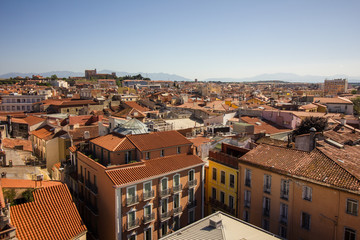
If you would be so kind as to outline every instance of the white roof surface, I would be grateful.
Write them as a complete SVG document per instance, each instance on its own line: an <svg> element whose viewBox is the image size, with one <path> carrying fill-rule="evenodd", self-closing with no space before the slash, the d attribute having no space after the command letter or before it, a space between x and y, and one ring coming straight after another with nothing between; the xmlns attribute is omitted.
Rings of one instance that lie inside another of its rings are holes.
<svg viewBox="0 0 360 240"><path fill-rule="evenodd" d="M218 211L208 216L177 231L161 238L162 239L194 239L201 240L205 239L212 240L258 240L260 239L265 240L277 240L281 238L256 226L250 224L242 220L236 218L227 214ZM220 227L216 228L210 225L210 220L221 221Z"/></svg>

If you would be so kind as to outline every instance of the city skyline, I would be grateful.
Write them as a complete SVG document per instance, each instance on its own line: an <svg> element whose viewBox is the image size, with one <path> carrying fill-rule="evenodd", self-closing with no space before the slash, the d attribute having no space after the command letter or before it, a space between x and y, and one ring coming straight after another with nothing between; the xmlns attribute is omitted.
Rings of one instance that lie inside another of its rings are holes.
<svg viewBox="0 0 360 240"><path fill-rule="evenodd" d="M205 1L192 2L188 1L176 2L157 1L149 3L144 1L128 2L109 2L103 3L92 1L63 2L23 1L1 1L0 6L0 32L3 36L0 40L0 75L12 72L43 72L61 70L81 72L85 69L108 69L131 72L163 72L179 75L190 79L225 78L242 78L265 74L284 72L300 75L315 75L328 76L340 74L359 77L360 49L356 41L360 34L357 24L360 18L356 12L360 5L358 1L338 2L318 1L288 2L282 1L270 2L262 1L261 3L229 1L225 2Z"/></svg>

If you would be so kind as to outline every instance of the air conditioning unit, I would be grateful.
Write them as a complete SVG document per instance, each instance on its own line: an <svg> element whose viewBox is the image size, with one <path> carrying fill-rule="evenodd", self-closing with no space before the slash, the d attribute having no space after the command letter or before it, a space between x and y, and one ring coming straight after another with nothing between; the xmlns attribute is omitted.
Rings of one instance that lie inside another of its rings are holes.
<svg viewBox="0 0 360 240"><path fill-rule="evenodd" d="M36 180L39 181L43 181L44 176L42 175L44 174L40 174L36 175Z"/></svg>

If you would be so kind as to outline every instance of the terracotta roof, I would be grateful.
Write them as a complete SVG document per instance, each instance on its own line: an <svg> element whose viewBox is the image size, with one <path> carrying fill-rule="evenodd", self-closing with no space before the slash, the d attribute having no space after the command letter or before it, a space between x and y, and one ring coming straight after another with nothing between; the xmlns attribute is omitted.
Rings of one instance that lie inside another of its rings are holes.
<svg viewBox="0 0 360 240"><path fill-rule="evenodd" d="M110 151L119 151L126 150L135 149L135 146L130 142L128 138L120 136L119 135L115 133L112 133L107 135L99 137L90 141L91 142Z"/></svg>
<svg viewBox="0 0 360 240"><path fill-rule="evenodd" d="M19 240L32 239L52 239L57 240L72 239L83 233L86 233L87 229L82 221L80 216L72 199L72 197L66 185L60 185L33 191L34 201L32 202L11 206L11 222L16 228L16 235Z"/></svg>
<svg viewBox="0 0 360 240"><path fill-rule="evenodd" d="M52 127L47 125L37 130L31 131L30 134L35 136L41 139L47 140L51 139L54 133L55 132L50 130L54 128Z"/></svg>
<svg viewBox="0 0 360 240"><path fill-rule="evenodd" d="M69 151L73 153L75 153L77 149L77 147L75 146L71 146L70 148L69 146Z"/></svg>
<svg viewBox="0 0 360 240"><path fill-rule="evenodd" d="M8 148L14 149L17 146L23 146L23 150L32 152L33 148L32 147L32 142L28 140L20 139L14 139L4 138L2 142L3 146L3 147Z"/></svg>
<svg viewBox="0 0 360 240"><path fill-rule="evenodd" d="M1 178L0 181L1 186L4 188L37 188L48 187L53 186L62 185L62 183L57 181L38 181L23 179L17 179Z"/></svg>
<svg viewBox="0 0 360 240"><path fill-rule="evenodd" d="M29 124L22 118L12 118L11 121L12 123L25 124Z"/></svg>
<svg viewBox="0 0 360 240"><path fill-rule="evenodd" d="M348 99L340 97L329 98L323 97L315 97L314 100L314 102L318 102L322 104L352 104L350 105L354 104Z"/></svg>
<svg viewBox="0 0 360 240"><path fill-rule="evenodd" d="M272 134L289 131L291 130L285 128L279 127L273 124L272 125L270 121L265 121L260 119L256 117L242 116L241 119L242 121L252 125L254 126L254 132L255 134L262 133Z"/></svg>
<svg viewBox="0 0 360 240"><path fill-rule="evenodd" d="M188 140L192 142L195 147L197 147L201 146L201 145L212 141L208 138L200 136L198 136L198 137L190 139Z"/></svg>
<svg viewBox="0 0 360 240"><path fill-rule="evenodd" d="M191 144L191 142L183 136L183 135L176 131L166 131L162 132L154 132L146 134L142 134L132 135L127 136L134 145L141 151L151 150L154 149L158 149L175 146L182 145Z"/></svg>
<svg viewBox="0 0 360 240"><path fill-rule="evenodd" d="M150 110L151 109L149 109L145 107L140 106L140 105L133 101L128 101L123 103L125 103L125 104L131 108L135 108L137 110L142 112L146 112Z"/></svg>
<svg viewBox="0 0 360 240"><path fill-rule="evenodd" d="M28 123L29 126L31 126L45 121L46 119L40 117L32 116L26 116L28 117L24 118L24 121Z"/></svg>
<svg viewBox="0 0 360 240"><path fill-rule="evenodd" d="M306 110L311 109L319 107L318 106L314 104L313 104L309 103L311 104L302 105L298 108L301 109Z"/></svg>
<svg viewBox="0 0 360 240"><path fill-rule="evenodd" d="M240 160L267 168L271 171L275 171L286 174L290 174L295 176L302 177L315 181L321 184L327 184L341 188L356 191L360 191L360 180L346 169L333 160L328 157L320 151L316 149L311 152L305 152L303 151L265 144L261 144L240 158Z"/></svg>
<svg viewBox="0 0 360 240"><path fill-rule="evenodd" d="M204 163L200 158L194 155L178 154L180 155L175 155L147 160L143 164L139 165L126 167L115 169L107 170L106 173L111 180L115 185L121 185L129 183L156 176L161 175L185 168L189 168L196 165L200 165Z"/></svg>

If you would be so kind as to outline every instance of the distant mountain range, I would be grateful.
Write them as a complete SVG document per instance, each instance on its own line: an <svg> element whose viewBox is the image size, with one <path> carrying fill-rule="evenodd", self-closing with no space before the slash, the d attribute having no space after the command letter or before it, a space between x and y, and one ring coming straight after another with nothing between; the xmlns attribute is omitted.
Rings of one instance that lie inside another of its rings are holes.
<svg viewBox="0 0 360 240"><path fill-rule="evenodd" d="M208 78L201 81L210 81L233 82L245 82L268 81L273 80L277 81L294 82L311 82L315 83L322 82L327 79L347 78L351 82L360 82L360 76L335 75L327 76L305 75L300 75L289 73L276 73L272 74L263 74L252 77L242 78ZM138 72L134 73L126 72L119 72L108 70L102 70L97 73L109 73L116 72L117 76L135 75L141 74L143 77L147 77L153 80L161 80L184 81L193 81L193 79L186 78L178 75L165 73L150 73ZM23 77L35 75L40 75L45 77L49 77L55 74L60 78L75 77L84 76L84 72L60 71L53 71L49 72L45 72L41 73L37 72L31 73L22 73L16 72L0 75L0 78L7 78L19 76Z"/></svg>

